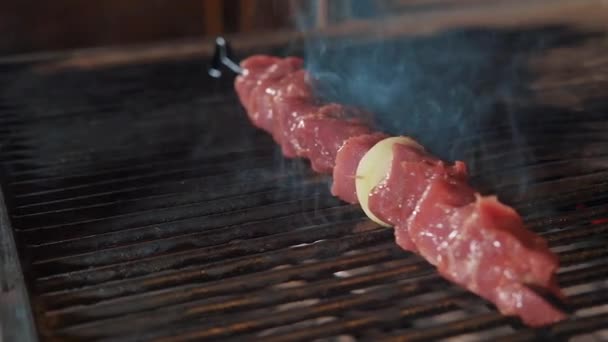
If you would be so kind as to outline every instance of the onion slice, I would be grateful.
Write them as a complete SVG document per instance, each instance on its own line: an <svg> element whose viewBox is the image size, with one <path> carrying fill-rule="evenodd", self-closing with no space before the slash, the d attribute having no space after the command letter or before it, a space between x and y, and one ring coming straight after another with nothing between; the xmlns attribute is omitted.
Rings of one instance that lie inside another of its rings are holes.
<svg viewBox="0 0 608 342"><path fill-rule="evenodd" d="M361 158L356 171L356 177L355 182L357 198L365 214L373 221L383 226L389 227L391 224L384 222L374 215L369 208L368 201L371 192L380 182L386 178L391 167L393 156L393 144L399 144L406 145L418 148L422 150L425 149L414 140L408 137L402 136L387 138L378 142Z"/></svg>

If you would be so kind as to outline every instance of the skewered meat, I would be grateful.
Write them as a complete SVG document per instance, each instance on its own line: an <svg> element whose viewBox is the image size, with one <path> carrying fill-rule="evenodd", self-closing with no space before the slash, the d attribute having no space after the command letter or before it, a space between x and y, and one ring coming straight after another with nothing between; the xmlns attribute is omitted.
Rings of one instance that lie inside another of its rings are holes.
<svg viewBox="0 0 608 342"><path fill-rule="evenodd" d="M314 96L309 75L303 68L303 60L293 57L282 59L269 56L253 56L242 62L243 74L236 79L235 88L253 124L271 134L287 157L302 157L310 160L313 169L320 173L333 173L332 193L351 204L359 203L370 218L380 224L394 226L396 243L404 249L419 254L436 267L441 275L494 303L503 314L519 316L525 323L534 326L546 325L566 318L565 314L538 293L538 288L558 298L564 298L556 282L555 273L559 266L557 257L549 249L545 240L525 228L522 220L515 210L501 203L494 196L482 197L469 185L466 167L463 162L448 164L433 156L415 141L405 137L390 138L371 129L369 114L340 104L323 104Z"/></svg>

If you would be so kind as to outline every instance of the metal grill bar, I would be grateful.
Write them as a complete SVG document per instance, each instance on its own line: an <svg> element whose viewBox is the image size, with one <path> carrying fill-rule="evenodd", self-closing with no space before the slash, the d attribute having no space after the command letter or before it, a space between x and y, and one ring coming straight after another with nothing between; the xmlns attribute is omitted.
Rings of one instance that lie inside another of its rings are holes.
<svg viewBox="0 0 608 342"><path fill-rule="evenodd" d="M258 222L241 224L220 229L209 229L181 235L160 237L155 240L145 240L138 234L129 239L119 239L115 233L104 236L97 235L78 239L71 241L66 241L30 247L30 254L38 260L36 263L42 263L46 261L57 260L85 253L89 254L102 253L107 249L115 249L125 247L129 248L147 244L147 241L159 241L176 246L183 246L194 245L198 247L224 243L237 239L252 238L290 230L298 224L319 224L334 220L338 221L340 217L345 217L355 213L360 214L356 209L346 206L323 208L319 205L312 210L307 211L299 207L297 214L263 220Z"/></svg>
<svg viewBox="0 0 608 342"><path fill-rule="evenodd" d="M139 307L152 308L172 303L174 304L198 298L227 294L237 289L245 291L262 288L271 284L279 284L287 281L312 279L321 274L331 274L345 269L358 267L384 261L403 253L395 248L386 248L391 244L386 244L388 232L367 234L363 237L354 236L342 241L324 241L306 246L295 248L293 257L281 251L257 256L252 260L238 259L206 265L202 273L200 267L193 266L178 272L168 272L150 277L142 277L133 281L131 286L120 281L82 289L45 293L45 301L51 309L66 305L82 303L94 303L99 300L107 300L96 308L106 307L113 312L125 310L125 304L137 304L137 306L129 306L128 311L137 311ZM296 257L321 258L329 258L313 264L298 265L276 273L272 268L294 263ZM354 248L362 246L361 253L340 257L335 257ZM363 248L377 242L384 243L381 247ZM224 279L231 275L248 275L244 278ZM204 281L215 281L203 286L195 285ZM322 250L326 247L336 248L333 250ZM125 297L135 293L141 293L135 296ZM280 254L280 260L273 259ZM183 290L191 289L192 293Z"/></svg>
<svg viewBox="0 0 608 342"><path fill-rule="evenodd" d="M419 274L426 275L431 272L431 268L425 263L417 259L413 261L407 260L398 263L392 262L381 264L391 268L385 270L383 265L379 271L346 278L337 278L333 277L326 280L305 283L307 286L298 286L298 281L292 281L297 285L285 289L277 288L271 293L264 289L251 292L246 297L232 296L219 296L214 298L192 301L186 303L169 306L164 306L151 312L147 311L126 316L133 322L139 322L140 326L147 326L151 329L162 322L178 322L196 317L200 318L212 314L224 314L256 308L262 308L270 306L301 301L322 296L332 296L345 293L351 290L383 284ZM105 320L100 320L70 328L82 334L85 329L92 335L101 331L115 331L119 334L131 332L122 329L124 318L112 318ZM62 314L62 318L57 321L72 321L69 317L70 309L49 313L49 315ZM75 317L82 317L82 311L76 311ZM90 319L94 318L86 315Z"/></svg>
<svg viewBox="0 0 608 342"><path fill-rule="evenodd" d="M171 268L176 268L185 263L207 261L213 261L217 259L224 259L231 255L238 255L274 249L278 246L290 246L298 242L309 243L322 239L349 234L353 228L353 222L349 222L344 226L336 226L333 230L323 225L319 225L309 230L298 230L274 235L270 238L257 238L249 239L248 244L241 246L234 244L224 246L210 247L210 251L200 250L196 252L188 250L169 253L163 249L166 245L162 245L151 243L140 249L134 248L116 251L108 250L99 254L74 256L59 260L54 260L36 264L36 271L40 276L39 281L44 282L50 279L64 278L69 274L70 279L87 278L81 274L98 273L110 269L123 268L125 263L129 263L130 267L137 269L151 261L155 264L149 269L162 270L166 268L153 261L156 255L165 263L173 259ZM149 253L150 248L155 253Z"/></svg>

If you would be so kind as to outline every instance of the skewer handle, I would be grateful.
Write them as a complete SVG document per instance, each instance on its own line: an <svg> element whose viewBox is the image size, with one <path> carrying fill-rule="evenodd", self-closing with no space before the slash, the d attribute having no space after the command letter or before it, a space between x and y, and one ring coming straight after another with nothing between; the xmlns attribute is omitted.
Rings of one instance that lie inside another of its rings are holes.
<svg viewBox="0 0 608 342"><path fill-rule="evenodd" d="M243 70L238 64L232 60L232 50L227 41L221 36L216 38L215 43L215 49L210 68L209 68L208 72L211 77L218 78L222 77L222 67L225 67L236 74L242 74Z"/></svg>

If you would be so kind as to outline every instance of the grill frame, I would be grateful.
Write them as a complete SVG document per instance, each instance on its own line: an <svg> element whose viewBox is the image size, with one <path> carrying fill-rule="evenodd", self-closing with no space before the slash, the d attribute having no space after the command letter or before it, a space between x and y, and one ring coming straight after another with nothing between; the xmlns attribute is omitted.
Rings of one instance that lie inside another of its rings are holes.
<svg viewBox="0 0 608 342"><path fill-rule="evenodd" d="M34 320L31 309L31 304L27 287L23 275L23 271L15 242L12 226L10 222L4 199L4 195L2 189L0 189L0 318L0 340L13 341L19 339L25 342L33 342L38 340Z"/></svg>

